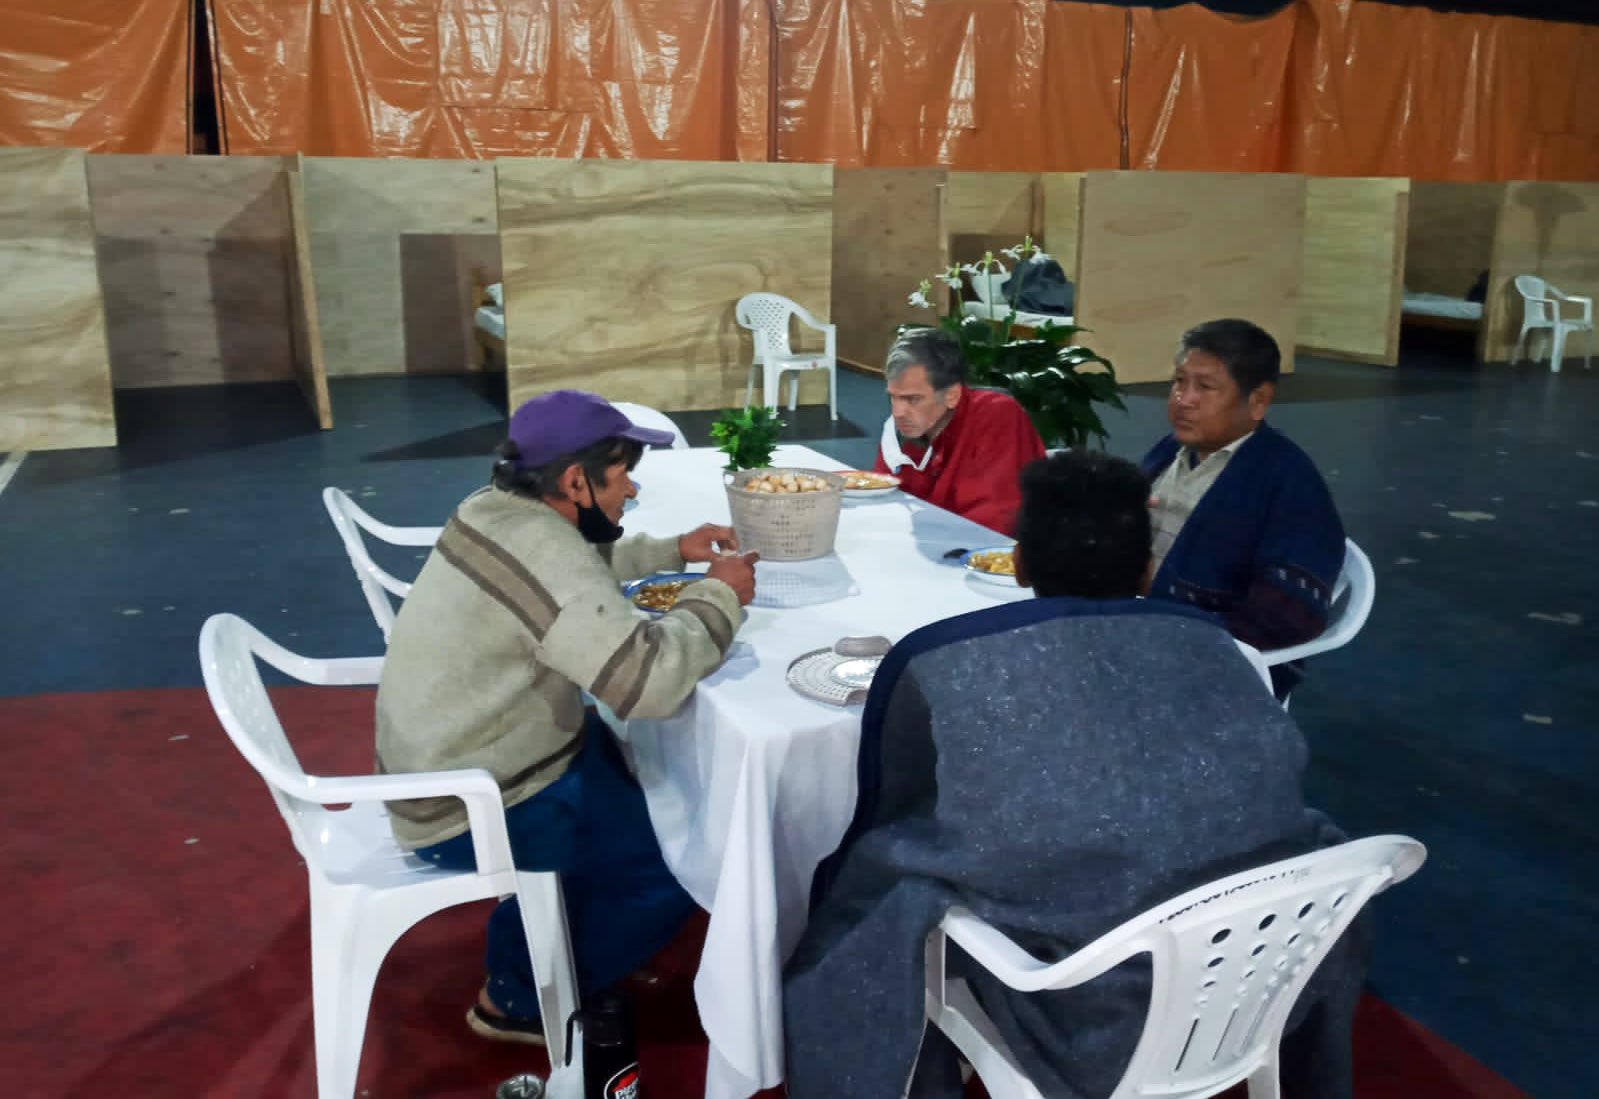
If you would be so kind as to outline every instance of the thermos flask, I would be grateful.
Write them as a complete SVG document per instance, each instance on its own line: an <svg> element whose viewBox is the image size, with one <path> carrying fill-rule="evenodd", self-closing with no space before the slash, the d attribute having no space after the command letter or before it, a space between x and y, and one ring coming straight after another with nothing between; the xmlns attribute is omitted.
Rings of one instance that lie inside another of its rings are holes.
<svg viewBox="0 0 1599 1099"><path fill-rule="evenodd" d="M601 993L591 998L589 1006L568 1020L568 1059L573 1056L574 1043L572 1039L573 1022L582 1020L580 1056L584 1075L584 1099L643 1099L644 1095L633 1033L625 999L617 993Z"/></svg>

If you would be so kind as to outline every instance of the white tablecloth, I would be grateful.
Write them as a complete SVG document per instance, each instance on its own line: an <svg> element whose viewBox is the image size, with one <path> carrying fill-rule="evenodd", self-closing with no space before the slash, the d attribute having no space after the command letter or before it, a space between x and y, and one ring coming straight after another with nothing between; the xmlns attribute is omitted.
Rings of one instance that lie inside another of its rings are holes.
<svg viewBox="0 0 1599 1099"><path fill-rule="evenodd" d="M671 720L629 722L624 730L668 865L685 889L712 915L694 992L710 1045L706 1099L739 1099L783 1080L781 969L803 930L814 868L840 841L854 810L861 707L840 708L808 700L788 687L784 673L794 657L852 635L882 634L895 641L923 624L1026 594L971 578L942 556L950 550L1008 543L1007 538L898 492L885 500L845 501L834 556L807 563L757 565L757 598L724 665L699 685L691 701ZM708 521L729 521L720 469L725 456L710 450L649 451L634 475L642 491L623 521L629 531L673 535ZM839 463L805 447L784 446L773 464L837 470Z"/></svg>

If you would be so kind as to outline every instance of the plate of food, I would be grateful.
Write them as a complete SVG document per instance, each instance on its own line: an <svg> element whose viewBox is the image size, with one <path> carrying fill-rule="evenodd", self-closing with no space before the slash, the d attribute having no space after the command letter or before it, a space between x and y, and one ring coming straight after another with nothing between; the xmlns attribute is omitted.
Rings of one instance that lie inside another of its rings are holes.
<svg viewBox="0 0 1599 1099"><path fill-rule="evenodd" d="M859 498L882 497L899 489L900 479L889 474L866 470L844 470L838 472L844 479L844 493L846 497Z"/></svg>
<svg viewBox="0 0 1599 1099"><path fill-rule="evenodd" d="M969 552L962 556L961 563L972 577L991 583L1008 586L1017 586L1013 546L1007 545L980 548Z"/></svg>
<svg viewBox="0 0 1599 1099"><path fill-rule="evenodd" d="M624 595L640 609L654 615L661 615L672 609L685 588L689 585L705 578L703 573L659 573L624 584L622 590Z"/></svg>

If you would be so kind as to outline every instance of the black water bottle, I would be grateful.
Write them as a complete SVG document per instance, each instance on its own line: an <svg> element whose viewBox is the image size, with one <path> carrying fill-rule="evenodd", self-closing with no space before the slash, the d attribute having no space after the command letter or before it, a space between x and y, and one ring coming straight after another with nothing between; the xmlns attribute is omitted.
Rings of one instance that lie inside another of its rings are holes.
<svg viewBox="0 0 1599 1099"><path fill-rule="evenodd" d="M644 1099L634 1038L625 999L619 994L612 992L596 995L584 1013L583 1052L585 1099Z"/></svg>

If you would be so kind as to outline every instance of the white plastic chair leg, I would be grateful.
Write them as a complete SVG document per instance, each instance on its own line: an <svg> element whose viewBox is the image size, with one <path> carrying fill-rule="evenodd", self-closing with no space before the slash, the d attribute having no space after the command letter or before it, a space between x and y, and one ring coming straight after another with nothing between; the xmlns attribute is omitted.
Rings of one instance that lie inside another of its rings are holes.
<svg viewBox="0 0 1599 1099"><path fill-rule="evenodd" d="M747 373L746 389L744 400L744 407L747 408L751 407L753 395L753 388L756 378L758 367L752 363Z"/></svg>
<svg viewBox="0 0 1599 1099"><path fill-rule="evenodd" d="M836 422L838 418L837 403L837 368L835 363L829 363L827 368L828 372L830 417L832 421Z"/></svg>
<svg viewBox="0 0 1599 1099"><path fill-rule="evenodd" d="M764 366L763 389L763 406L774 408L779 407L781 399L780 387L781 377L781 370L777 365L769 363Z"/></svg>
<svg viewBox="0 0 1599 1099"><path fill-rule="evenodd" d="M351 890L317 891L313 885L311 921L314 1034L318 1099L353 1099L375 976L390 943L380 943L373 957L368 934L355 935L357 895Z"/></svg>
<svg viewBox="0 0 1599 1099"><path fill-rule="evenodd" d="M1524 326L1519 334L1518 339L1512 353L1510 364L1513 365L1519 363L1526 348L1528 333L1528 329Z"/></svg>
<svg viewBox="0 0 1599 1099"><path fill-rule="evenodd" d="M789 393L788 410L792 413L796 410L797 404L797 398L801 374L797 371L791 371L789 378Z"/></svg>
<svg viewBox="0 0 1599 1099"><path fill-rule="evenodd" d="M1557 325L1553 331L1550 367L1552 373L1560 373L1567 330Z"/></svg>
<svg viewBox="0 0 1599 1099"><path fill-rule="evenodd" d="M1281 1099L1281 1092L1277 1051L1273 1049L1268 1055L1264 1063L1252 1073L1248 1079L1248 1089L1249 1099Z"/></svg>

